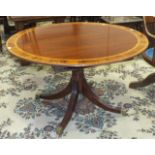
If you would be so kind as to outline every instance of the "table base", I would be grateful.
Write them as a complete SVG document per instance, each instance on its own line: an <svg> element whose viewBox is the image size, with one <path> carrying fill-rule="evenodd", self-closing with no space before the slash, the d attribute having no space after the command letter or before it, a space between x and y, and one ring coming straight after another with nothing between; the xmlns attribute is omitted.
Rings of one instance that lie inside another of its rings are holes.
<svg viewBox="0 0 155 155"><path fill-rule="evenodd" d="M144 87L149 85L153 83L155 83L155 73L151 73L153 74L148 75L144 80L136 82L133 82L129 84L129 87L133 89L141 87Z"/></svg>
<svg viewBox="0 0 155 155"><path fill-rule="evenodd" d="M77 102L78 96L80 93L84 96L88 98L94 104L99 107L104 109L105 110L116 113L121 113L121 107L114 107L104 103L100 101L99 97L95 95L95 94L91 89L86 80L83 69L76 69L72 71L72 76L70 81L67 87L63 90L58 93L51 95L45 96L47 95L39 95L38 97L42 99L47 99L47 100L63 98L65 96L71 93L71 95L67 110L64 117L62 121L57 128L56 133L60 136L62 135L63 131L67 125L72 116L73 113Z"/></svg>

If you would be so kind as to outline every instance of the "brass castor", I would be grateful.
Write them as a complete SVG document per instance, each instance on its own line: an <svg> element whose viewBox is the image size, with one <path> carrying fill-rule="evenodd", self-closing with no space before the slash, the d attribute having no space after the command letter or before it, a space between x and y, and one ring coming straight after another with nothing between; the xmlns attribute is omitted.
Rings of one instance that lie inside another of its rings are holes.
<svg viewBox="0 0 155 155"><path fill-rule="evenodd" d="M57 135L60 136L62 135L64 129L60 126L58 126L56 130Z"/></svg>

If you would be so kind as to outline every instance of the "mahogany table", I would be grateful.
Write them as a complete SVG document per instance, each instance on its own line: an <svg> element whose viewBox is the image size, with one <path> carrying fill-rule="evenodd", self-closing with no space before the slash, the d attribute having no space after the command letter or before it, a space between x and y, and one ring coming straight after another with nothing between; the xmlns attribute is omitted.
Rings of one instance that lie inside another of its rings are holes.
<svg viewBox="0 0 155 155"><path fill-rule="evenodd" d="M79 94L82 94L90 100L94 104L99 107L111 112L117 113L121 113L121 107L114 107L103 102L99 98L91 89L85 77L84 72L84 68L98 65L112 63L128 59L137 55L141 53L146 49L148 45L148 41L146 37L141 33L132 29L120 26L112 25L108 24L92 23L86 23L80 22L78 23L73 23L53 24L29 29L19 32L11 37L7 42L7 47L10 52L14 55L22 59L34 62L64 67L68 67L72 68L72 76L70 81L67 87L59 93L47 96L43 95L39 95L40 98L45 99L56 99L61 98L71 93L71 95L67 111L62 121L59 125L57 129L57 134L60 135L62 134L72 115L76 105Z"/></svg>

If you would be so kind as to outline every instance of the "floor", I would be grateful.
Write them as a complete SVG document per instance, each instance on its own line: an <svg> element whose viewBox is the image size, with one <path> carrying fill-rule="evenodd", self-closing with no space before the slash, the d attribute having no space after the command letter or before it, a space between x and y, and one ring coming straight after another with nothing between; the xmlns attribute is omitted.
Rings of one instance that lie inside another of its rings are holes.
<svg viewBox="0 0 155 155"><path fill-rule="evenodd" d="M30 66L24 67L20 66L18 59L13 56L12 57L4 46L3 49L3 54L0 52L0 129L0 138L30 138L32 139L37 138L41 139L50 138L63 138L68 139L76 138L81 139L98 138L111 139L118 138L128 139L135 138L155 138L155 85L151 85L147 87L134 90L129 88L128 86L131 81L135 81L143 79L149 74L155 72L155 68L144 61L142 57L137 57L129 61L108 65L100 66L84 70L88 80L94 91L99 95L101 99L112 105L117 105L121 106L126 105L126 112L124 115L111 113L96 107L85 98L81 96L77 105L76 110L62 137L58 137L55 133L56 127L63 117L68 103L68 97L60 100L48 101L35 99L35 95L41 91L46 94L55 92L62 89L66 85L70 78L70 72L55 73L51 66L38 64L31 64ZM44 105L45 102L52 102L51 106Z"/></svg>

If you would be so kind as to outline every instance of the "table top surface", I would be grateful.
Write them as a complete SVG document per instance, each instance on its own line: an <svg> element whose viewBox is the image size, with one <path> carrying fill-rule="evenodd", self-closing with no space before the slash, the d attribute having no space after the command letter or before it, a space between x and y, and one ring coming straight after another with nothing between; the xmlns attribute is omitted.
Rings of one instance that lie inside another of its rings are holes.
<svg viewBox="0 0 155 155"><path fill-rule="evenodd" d="M132 23L136 23L143 22L143 18L138 17L134 16L103 16L102 19L106 22L112 24L119 24Z"/></svg>
<svg viewBox="0 0 155 155"><path fill-rule="evenodd" d="M75 23L70 23L54 24L46 25L28 29L17 33L9 38L6 45L9 51L14 55L25 60L40 63L63 66L74 67L84 67L110 63L116 62L130 58L135 56L145 51L148 45L148 41L146 37L141 33L132 29L120 26L112 25L108 24L94 23L88 23L79 22Z"/></svg>

